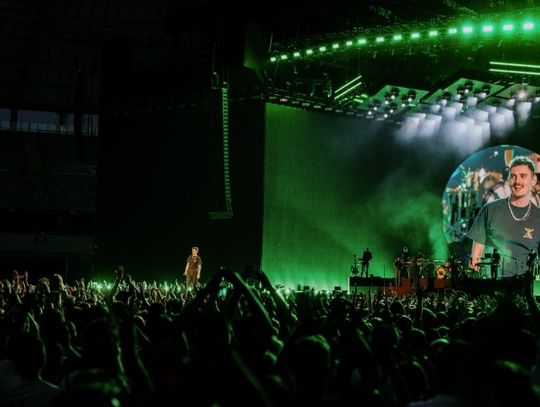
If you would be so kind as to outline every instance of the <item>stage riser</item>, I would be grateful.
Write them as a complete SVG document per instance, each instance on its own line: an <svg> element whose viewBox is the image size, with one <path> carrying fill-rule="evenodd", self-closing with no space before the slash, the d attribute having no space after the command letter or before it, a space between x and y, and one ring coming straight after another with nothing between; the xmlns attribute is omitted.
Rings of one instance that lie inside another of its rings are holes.
<svg viewBox="0 0 540 407"><path fill-rule="evenodd" d="M349 280L349 294L374 293L376 289L380 294L387 295L405 295L409 294L414 290L412 280L407 278L402 278L399 286L394 286L394 279L370 278L351 277ZM513 291L519 293L524 293L528 286L526 279L516 278L504 278L499 280L483 279L468 279L457 281L453 288L473 294L486 294L503 291ZM451 280L447 279L419 279L419 286L429 291L434 291L444 289L452 288ZM533 296L540 296L540 280L533 282ZM384 285L376 284L382 280Z"/></svg>

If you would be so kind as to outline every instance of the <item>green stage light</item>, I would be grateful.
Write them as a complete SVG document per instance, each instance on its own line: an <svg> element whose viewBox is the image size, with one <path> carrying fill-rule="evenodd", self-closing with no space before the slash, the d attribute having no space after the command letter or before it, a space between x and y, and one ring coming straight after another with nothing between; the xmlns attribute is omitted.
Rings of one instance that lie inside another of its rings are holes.
<svg viewBox="0 0 540 407"><path fill-rule="evenodd" d="M520 33L525 34L533 33L536 28L534 20L530 18L522 17L521 21L517 23L510 21L501 19L501 17L497 16L498 23L493 20L484 20L483 24L474 22L470 20L464 24L451 26L444 28L444 26L423 31L414 31L392 34L387 34L381 33L353 39L321 45L313 44L311 51L303 50L293 50L284 58L278 54L270 57L270 62L275 62L281 60L285 61L290 60L315 53L319 57L348 47L352 50L354 45L359 47L363 45L380 45L393 44L407 40L412 41L422 39L434 39L442 35L451 36L459 34L463 34L468 38L481 34L492 39L495 33L509 35L519 29ZM509 17L510 20L517 17ZM301 52L299 56L296 52Z"/></svg>
<svg viewBox="0 0 540 407"><path fill-rule="evenodd" d="M362 85L362 82L358 82L353 85L352 86L351 84L349 88L342 91L341 93L335 95L334 100L336 100L351 92L353 90Z"/></svg>
<svg viewBox="0 0 540 407"><path fill-rule="evenodd" d="M348 87L353 85L355 82L359 81L362 77L362 75L359 75L356 77L342 86L335 90L335 94L337 94L344 90Z"/></svg>
<svg viewBox="0 0 540 407"><path fill-rule="evenodd" d="M540 69L540 65L527 64L517 63L504 62L494 61L489 61L490 65L494 65L510 67L530 68L533 69Z"/></svg>
<svg viewBox="0 0 540 407"><path fill-rule="evenodd" d="M285 54L283 54L280 56L281 60L287 60L288 58L289 57Z"/></svg>
<svg viewBox="0 0 540 407"><path fill-rule="evenodd" d="M295 58L299 58L301 55L301 53L299 52L294 52L293 55Z"/></svg>
<svg viewBox="0 0 540 407"><path fill-rule="evenodd" d="M540 72L524 71L512 70L500 69L490 68L489 71L494 72L504 73L517 74L525 75L540 76Z"/></svg>
<svg viewBox="0 0 540 407"><path fill-rule="evenodd" d="M359 80L362 78L362 75L359 75L356 77L342 86L335 90L334 96L334 100L336 100L351 92L353 90L360 86L363 83Z"/></svg>
<svg viewBox="0 0 540 407"><path fill-rule="evenodd" d="M312 55L313 54L313 50L311 49L307 49L306 52L307 55Z"/></svg>

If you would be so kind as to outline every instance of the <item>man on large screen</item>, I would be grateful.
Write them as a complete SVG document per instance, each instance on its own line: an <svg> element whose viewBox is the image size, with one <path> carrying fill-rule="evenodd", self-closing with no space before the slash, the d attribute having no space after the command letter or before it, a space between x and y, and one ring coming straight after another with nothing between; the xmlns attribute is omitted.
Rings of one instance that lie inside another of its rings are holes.
<svg viewBox="0 0 540 407"><path fill-rule="evenodd" d="M532 160L525 156L517 156L510 162L508 181L511 196L488 203L483 206L468 233L473 242L469 267L478 271L486 247L497 248L502 258L502 265L503 275L507 277L525 274L527 270L527 257L531 250L537 248L540 242L540 209L531 203L531 192L536 183L535 166Z"/></svg>

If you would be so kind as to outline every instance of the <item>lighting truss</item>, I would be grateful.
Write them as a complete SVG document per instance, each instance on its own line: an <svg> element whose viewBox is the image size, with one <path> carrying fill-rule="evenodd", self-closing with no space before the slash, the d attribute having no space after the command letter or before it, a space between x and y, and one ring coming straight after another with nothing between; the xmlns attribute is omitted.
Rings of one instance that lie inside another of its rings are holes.
<svg viewBox="0 0 540 407"><path fill-rule="evenodd" d="M480 147L493 138L503 137L511 133L516 127L524 125L531 117L535 117L540 101L540 88L519 83L507 83L503 85L462 78L443 89L440 89L425 99L415 109L411 109L403 118L403 124L398 133L406 139L441 136L449 142L460 144L462 149L471 149L470 153Z"/></svg>
<svg viewBox="0 0 540 407"><path fill-rule="evenodd" d="M529 39L537 41L540 33L540 7L506 15L500 15L476 17L467 17L467 21L454 21L442 25L439 23L429 27L425 25L419 29L413 29L409 27L375 30L365 30L360 32L334 35L337 40L325 42L318 41L306 46L288 45L285 52L277 50L271 53L269 63L286 62L307 59L320 58L334 53L383 48L404 45L410 46L427 42L437 42L445 40L457 41L458 39L465 40L500 40L515 36L525 36Z"/></svg>
<svg viewBox="0 0 540 407"><path fill-rule="evenodd" d="M521 83L513 83L502 91L497 94L498 97L503 98L510 100L523 101L533 101L538 102L538 97L540 97L540 88L536 86L531 86L527 84Z"/></svg>
<svg viewBox="0 0 540 407"><path fill-rule="evenodd" d="M426 104L440 104L444 105L451 102L458 102L463 104L463 108L465 109L469 106L474 106L480 101L487 98L488 96L496 94L506 87L505 86L466 78L461 78L444 89L439 89L422 102Z"/></svg>
<svg viewBox="0 0 540 407"><path fill-rule="evenodd" d="M386 85L374 95L368 98L362 103L358 107L366 112L366 118L379 120L389 121L399 123L402 114L416 107L420 102L429 92L425 90L407 88L390 85Z"/></svg>
<svg viewBox="0 0 540 407"><path fill-rule="evenodd" d="M292 94L284 90L274 89L262 97L270 103L285 105L301 109L344 115L387 122L402 125L412 118L416 118L421 123L425 122L431 126L423 126L424 130L432 127L436 129L448 122L456 122L465 123L484 137L504 135L513 129L516 123L521 126L530 116L535 116L540 100L540 87L526 85L519 83L493 83L465 78L461 78L444 88L433 92L425 90L385 84L378 92L371 96L361 91L352 91L340 98L328 97L313 98L306 95ZM338 88L336 94L354 85L358 79L347 82L343 89Z"/></svg>

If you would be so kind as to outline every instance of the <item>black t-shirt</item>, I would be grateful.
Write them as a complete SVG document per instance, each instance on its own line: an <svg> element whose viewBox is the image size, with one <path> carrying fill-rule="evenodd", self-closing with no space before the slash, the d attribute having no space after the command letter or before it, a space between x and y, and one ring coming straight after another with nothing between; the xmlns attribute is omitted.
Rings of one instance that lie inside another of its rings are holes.
<svg viewBox="0 0 540 407"><path fill-rule="evenodd" d="M540 209L531 203L529 216L525 216L530 207L519 208L511 205L511 214L508 199L504 198L487 204L480 211L467 235L473 240L488 247L496 248L501 255L504 272L504 276L511 276L523 274L527 271L527 257L532 248L537 248L540 242ZM512 218L512 212L516 218L520 220Z"/></svg>

